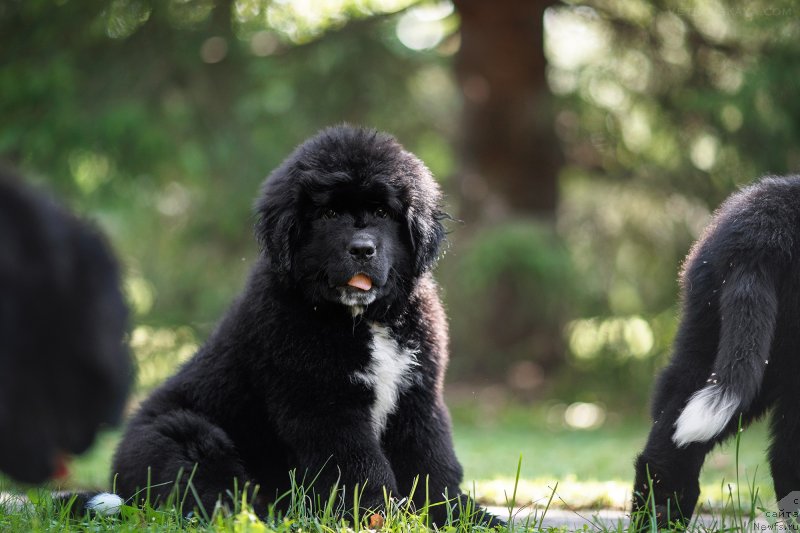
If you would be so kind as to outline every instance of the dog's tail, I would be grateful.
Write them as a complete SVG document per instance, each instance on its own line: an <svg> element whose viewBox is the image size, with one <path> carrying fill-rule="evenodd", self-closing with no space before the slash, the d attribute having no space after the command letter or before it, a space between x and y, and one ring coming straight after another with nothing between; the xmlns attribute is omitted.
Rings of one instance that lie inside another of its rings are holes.
<svg viewBox="0 0 800 533"><path fill-rule="evenodd" d="M680 448L694 442L706 442L720 434L737 414L746 410L758 394L769 359L769 355L777 317L778 297L774 279L764 267L750 265L746 267L736 265L722 283L719 300L720 338L712 372L705 386L692 395L676 422L672 440Z"/></svg>

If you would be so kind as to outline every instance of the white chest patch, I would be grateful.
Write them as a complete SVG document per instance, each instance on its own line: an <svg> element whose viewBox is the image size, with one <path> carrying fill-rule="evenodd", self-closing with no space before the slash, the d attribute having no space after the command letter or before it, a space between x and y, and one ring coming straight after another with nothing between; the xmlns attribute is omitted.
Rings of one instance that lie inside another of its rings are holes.
<svg viewBox="0 0 800 533"><path fill-rule="evenodd" d="M372 354L371 361L364 371L356 372L354 377L368 385L374 391L375 399L370 412L374 431L377 437L381 436L385 427L388 417L397 408L397 401L402 391L412 383L412 368L417 365L416 352L407 348L403 348L390 336L388 328L374 323L369 326L373 334L371 350Z"/></svg>

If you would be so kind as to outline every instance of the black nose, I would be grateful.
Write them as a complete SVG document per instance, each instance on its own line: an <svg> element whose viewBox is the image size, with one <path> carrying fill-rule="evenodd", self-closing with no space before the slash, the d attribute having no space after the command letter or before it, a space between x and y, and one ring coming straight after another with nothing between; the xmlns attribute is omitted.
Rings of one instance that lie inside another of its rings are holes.
<svg viewBox="0 0 800 533"><path fill-rule="evenodd" d="M375 243L371 238L365 237L356 237L349 243L348 251L355 260L365 261L370 259L375 255L376 251Z"/></svg>

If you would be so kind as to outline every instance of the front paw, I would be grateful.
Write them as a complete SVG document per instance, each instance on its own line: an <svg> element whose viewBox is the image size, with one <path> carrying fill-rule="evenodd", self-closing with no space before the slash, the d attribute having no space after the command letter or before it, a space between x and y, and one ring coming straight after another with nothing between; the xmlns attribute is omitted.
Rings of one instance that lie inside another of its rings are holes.
<svg viewBox="0 0 800 533"><path fill-rule="evenodd" d="M699 491L694 489L678 491L668 489L657 482L657 478L649 483L638 482L634 488L634 495L632 503L631 523L641 527L631 527L635 531L647 529L654 523L659 529L677 525L685 525L689 523L692 515Z"/></svg>
<svg viewBox="0 0 800 533"><path fill-rule="evenodd" d="M644 524L650 524L654 522L660 527L664 527L674 524L688 524L691 518L699 496L699 483L697 477L683 472L673 464L671 468L664 468L655 463L649 461L642 455L637 458L635 483L633 488L632 519Z"/></svg>
<svg viewBox="0 0 800 533"><path fill-rule="evenodd" d="M637 497L634 501L633 510L631 514L631 531L651 531L653 523L659 529L672 529L676 526L685 526L689 523L689 518L676 511L676 506L672 500L666 503L651 505L642 505Z"/></svg>

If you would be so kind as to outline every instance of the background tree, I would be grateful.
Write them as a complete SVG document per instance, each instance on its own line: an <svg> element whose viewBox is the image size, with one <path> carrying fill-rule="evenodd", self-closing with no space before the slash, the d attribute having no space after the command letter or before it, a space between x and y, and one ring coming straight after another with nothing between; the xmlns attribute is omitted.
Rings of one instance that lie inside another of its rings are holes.
<svg viewBox="0 0 800 533"><path fill-rule="evenodd" d="M455 60L455 69L463 97L460 143L461 212L466 220L480 219L481 215L491 218L511 214L533 215L545 219L554 219L557 206L557 178L563 160L553 124L553 99L546 80L546 61L544 51L544 11L553 1L507 0L486 3L479 0L456 0L454 4L460 18L460 48Z"/></svg>

